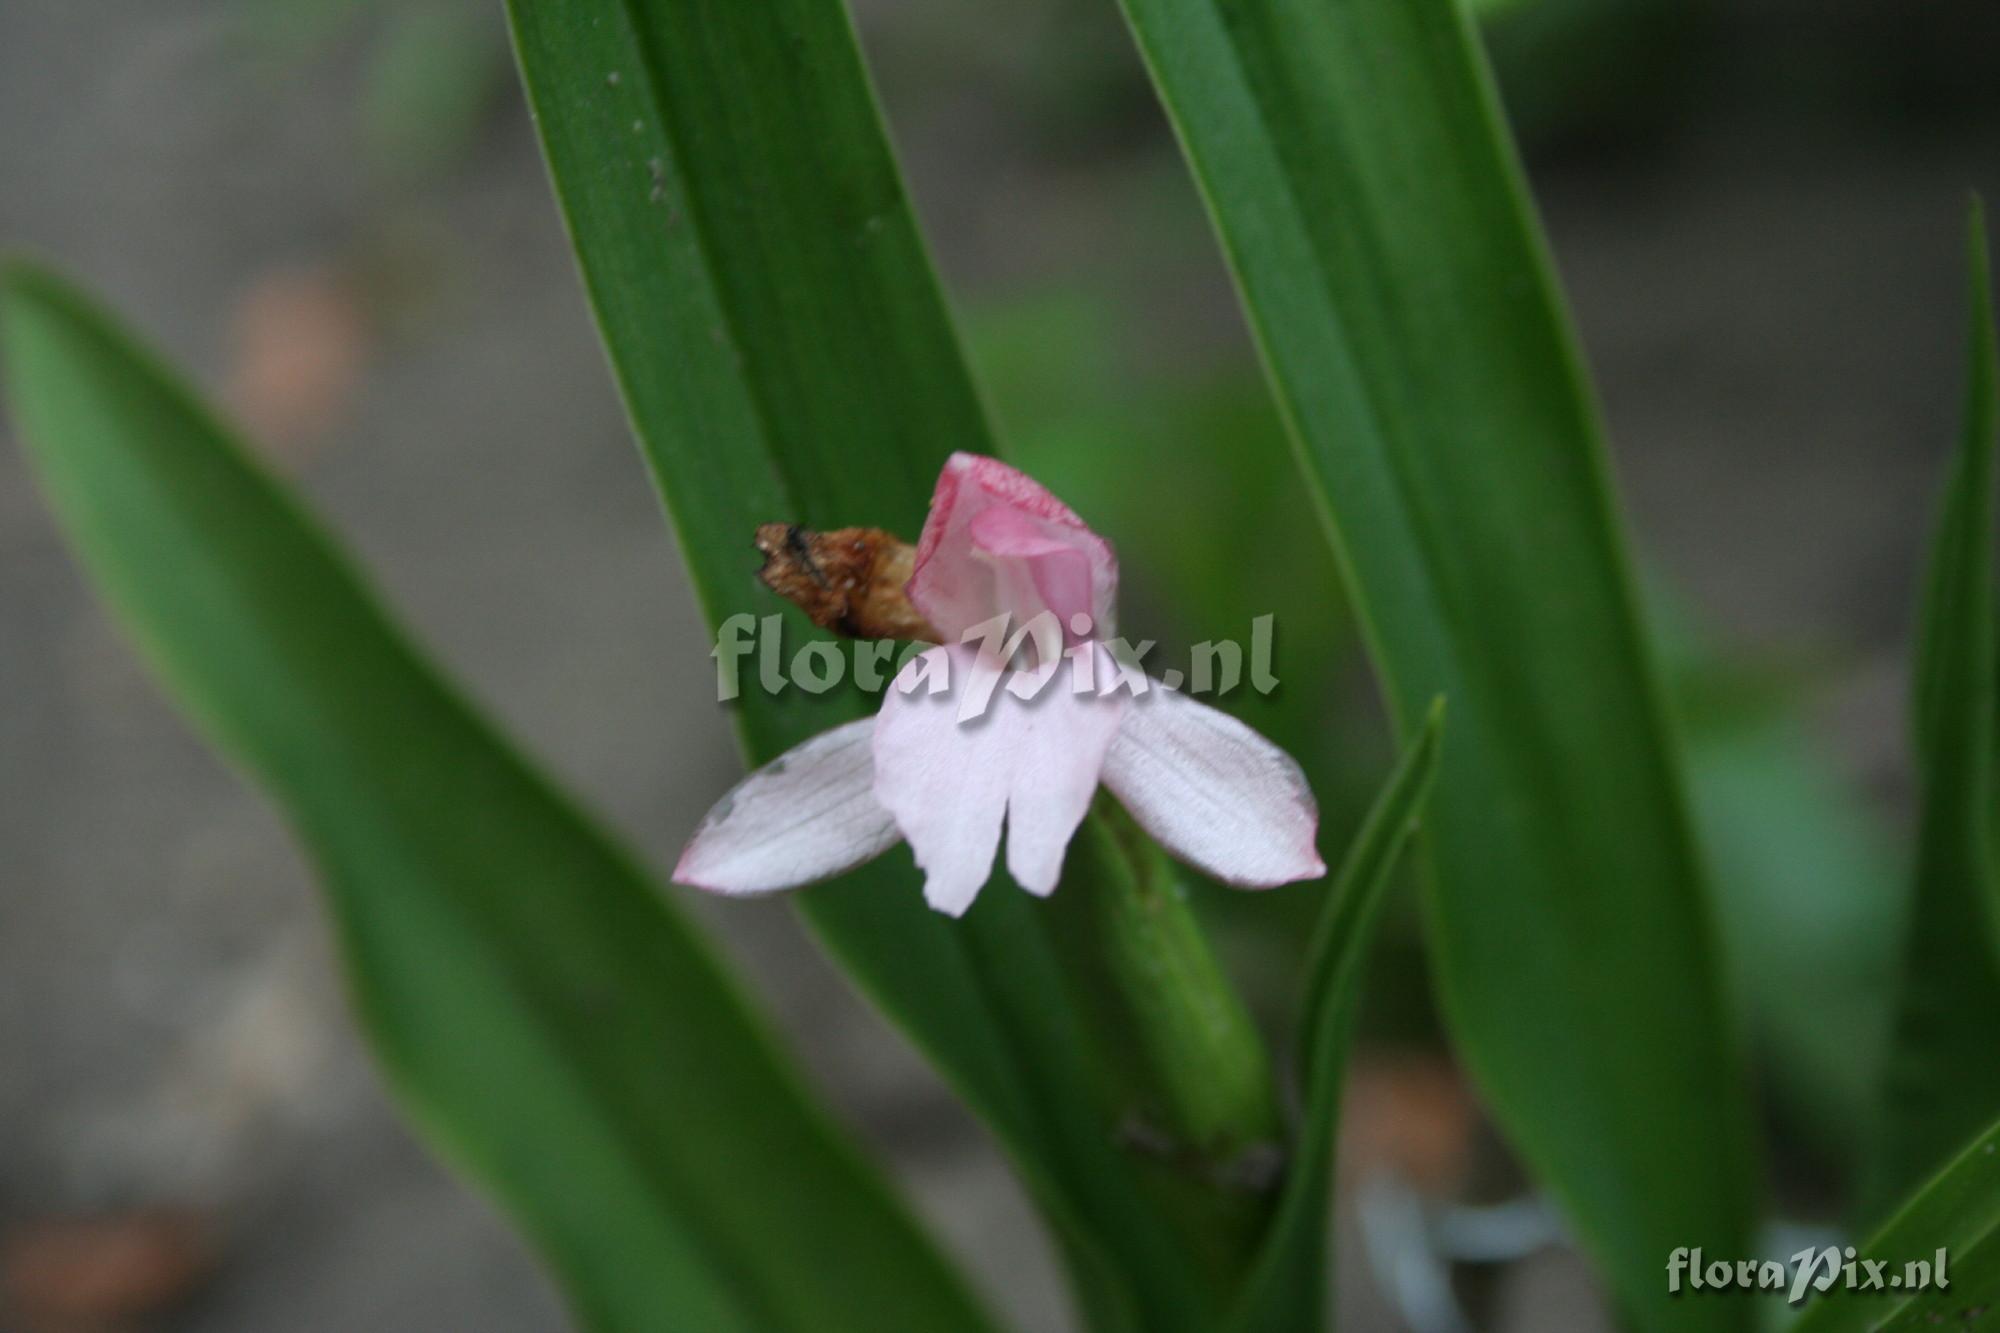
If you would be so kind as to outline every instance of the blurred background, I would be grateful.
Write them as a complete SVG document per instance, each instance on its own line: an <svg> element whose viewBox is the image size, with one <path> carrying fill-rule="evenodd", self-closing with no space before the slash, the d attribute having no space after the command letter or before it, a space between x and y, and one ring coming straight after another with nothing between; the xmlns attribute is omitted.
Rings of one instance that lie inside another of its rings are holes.
<svg viewBox="0 0 2000 1333"><path fill-rule="evenodd" d="M1693 766L1696 799L1766 1088L1777 1209L1792 1222L1837 1223L1898 924L1908 783L1903 704L1914 579L1959 398L1964 192L2000 187L2000 9L1981 0L1511 0L1481 13L1601 392ZM740 769L698 619L591 329L512 73L498 0L10 0L0 7L0 246L50 258L100 291L233 413L356 551L408 622L476 697L659 867ZM560 1308L522 1246L400 1127L348 1023L313 890L274 812L193 740L91 601L8 440L0 446L0 1329L524 1333L565 1327ZM1124 555L1126 632L1173 646L1248 632L1250 614L1277 616L1279 693L1229 701L1308 763L1337 848L1390 753L1317 519L1301 494L1206 223L1110 0L857 0L857 16L924 223L1013 456L1072 502ZM1347 1329L1608 1328L1590 1278L1529 1210L1439 1213L1437 1201L1518 1202L1522 1186L1437 1037L1413 903L1405 898L1380 954L1347 1120L1341 1304ZM997 1303L1033 1331L1069 1326L1053 1267L1024 1201L978 1129L820 959L783 905L693 902L747 972L830 1098L876 1148ZM1311 891L1202 900L1254 1004L1285 1013ZM1482 1248L1507 1262L1468 1265L1447 1290L1436 1255Z"/></svg>

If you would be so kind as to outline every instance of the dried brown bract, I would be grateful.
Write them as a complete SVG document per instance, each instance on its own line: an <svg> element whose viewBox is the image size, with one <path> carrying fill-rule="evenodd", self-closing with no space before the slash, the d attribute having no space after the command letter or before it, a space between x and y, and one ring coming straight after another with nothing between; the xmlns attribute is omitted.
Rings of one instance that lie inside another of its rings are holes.
<svg viewBox="0 0 2000 1333"><path fill-rule="evenodd" d="M846 528L821 533L796 525L773 523L759 526L755 544L766 560L758 575L765 585L803 609L816 625L849 637L937 642L940 638L904 592L914 567L915 548L882 529Z"/></svg>

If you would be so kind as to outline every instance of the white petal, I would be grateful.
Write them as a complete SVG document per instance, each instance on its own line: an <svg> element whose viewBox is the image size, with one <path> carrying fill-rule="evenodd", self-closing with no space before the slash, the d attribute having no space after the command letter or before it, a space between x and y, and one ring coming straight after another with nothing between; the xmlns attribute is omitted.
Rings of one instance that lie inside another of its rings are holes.
<svg viewBox="0 0 2000 1333"><path fill-rule="evenodd" d="M1220 880L1242 887L1266 887L1324 875L1325 867L1315 848L1319 812L1305 777L1291 757L1238 720L1154 682L1144 695L1132 701L1103 764L1103 781L1144 828L1172 854Z"/></svg>
<svg viewBox="0 0 2000 1333"><path fill-rule="evenodd" d="M745 896L772 893L831 877L875 857L895 844L899 837L894 819L875 799L871 740L875 720L869 717L830 730L800 744L743 779L707 815L682 854L673 876L676 882L724 894Z"/></svg>
<svg viewBox="0 0 2000 1333"><path fill-rule="evenodd" d="M959 698L972 653L962 645L933 648L907 663L885 695L874 727L875 798L895 819L926 876L925 897L932 907L956 918L967 910L989 875L1005 809L1008 778L1007 765L979 761L980 741L992 728L993 712L961 729L957 724ZM936 693L912 687L924 672L941 673L952 687Z"/></svg>
<svg viewBox="0 0 2000 1333"><path fill-rule="evenodd" d="M1030 701L1009 696L1002 706L1023 716L1014 724L1025 731L1023 760L1010 787L1007 823L1007 862L1010 875L1024 888L1043 897L1055 890L1068 845L1095 795L1108 751L1118 733L1128 700L1124 695L1107 697L1073 693L1068 662L1057 662L1032 674L1040 692ZM1110 682L1109 656L1097 649L1101 657L1095 680ZM1014 679L1024 683L1031 678L1025 672Z"/></svg>
<svg viewBox="0 0 2000 1333"><path fill-rule="evenodd" d="M1022 886L1044 895L1055 887L1066 846L1088 806L1125 700L1075 696L1065 662L1048 667L1053 677L1031 700L1018 697L1019 676L993 694L981 716L961 720L960 711L976 652L965 644L931 649L925 656L945 659L929 669L947 671L953 688L936 695L900 688L920 670L914 660L885 697L874 734L877 800L894 815L926 876L926 898L934 908L957 917L967 909L989 877L1004 817L1008 825L1009 867Z"/></svg>

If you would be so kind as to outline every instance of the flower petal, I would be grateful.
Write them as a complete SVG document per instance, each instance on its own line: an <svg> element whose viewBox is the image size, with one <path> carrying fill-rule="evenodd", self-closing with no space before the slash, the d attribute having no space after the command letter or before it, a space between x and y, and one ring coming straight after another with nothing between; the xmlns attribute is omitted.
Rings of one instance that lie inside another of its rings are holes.
<svg viewBox="0 0 2000 1333"><path fill-rule="evenodd" d="M1010 615L1018 628L1043 610L1055 610L1070 633L1069 617L1080 610L1092 616L1094 637L1107 637L1113 632L1117 579L1117 561L1110 546L1054 495L1018 470L990 458L958 452L949 459L938 480L908 586L909 598L949 643L1002 614Z"/></svg>
<svg viewBox="0 0 2000 1333"><path fill-rule="evenodd" d="M874 798L871 717L829 730L800 744L746 777L717 803L694 833L673 873L674 882L729 895L752 896L793 888L841 873L879 855L900 839L894 819Z"/></svg>
<svg viewBox="0 0 2000 1333"><path fill-rule="evenodd" d="M972 519L969 530L975 554L986 557L995 564L996 589L1003 604L1024 620L1030 618L1029 609L1053 611L1065 639L1073 643L1084 636L1074 631L1074 617L1081 613L1094 633L1096 629L1092 563L1087 553L1074 543L1046 535L1041 524L1010 507L993 504Z"/></svg>
<svg viewBox="0 0 2000 1333"><path fill-rule="evenodd" d="M966 644L933 648L907 665L885 697L874 736L876 797L900 826L926 876L926 900L936 909L958 917L968 908L989 876L1003 821L1008 825L1008 868L1025 888L1043 895L1054 889L1069 840L1086 811L1126 701L1073 694L1065 662L1048 663L1039 674L1015 673L978 716L961 719L961 706L978 653ZM953 688L936 694L911 689L922 670L944 671ZM1021 697L1040 683L1032 698Z"/></svg>
<svg viewBox="0 0 2000 1333"><path fill-rule="evenodd" d="M1128 700L1126 696L1073 692L1071 672L1064 661L1045 665L1034 673L1016 673L998 707L1020 717L1000 719L1025 732L1024 754L1010 787L1007 821L1007 862L1010 875L1025 889L1044 897L1053 891L1059 879L1066 849L1094 797L1109 749L1119 731ZM1092 650L1107 660L1098 664L1096 680L1109 683L1108 653L1093 645ZM1017 684L1038 690L1033 698L1021 699L1013 687Z"/></svg>
<svg viewBox="0 0 2000 1333"><path fill-rule="evenodd" d="M1242 887L1267 887L1323 875L1326 867L1314 848L1319 814L1308 783L1291 757L1242 722L1154 681L1144 695L1132 701L1104 763L1103 780L1143 828L1174 855L1218 879Z"/></svg>
<svg viewBox="0 0 2000 1333"><path fill-rule="evenodd" d="M993 762L979 742L995 721L992 713L962 729L957 724L959 687L935 693L914 688L923 672L943 672L945 680L958 683L976 655L962 644L933 648L907 662L883 698L873 734L875 800L892 815L926 874L925 897L932 907L953 917L963 915L989 876L1005 809L1010 765Z"/></svg>

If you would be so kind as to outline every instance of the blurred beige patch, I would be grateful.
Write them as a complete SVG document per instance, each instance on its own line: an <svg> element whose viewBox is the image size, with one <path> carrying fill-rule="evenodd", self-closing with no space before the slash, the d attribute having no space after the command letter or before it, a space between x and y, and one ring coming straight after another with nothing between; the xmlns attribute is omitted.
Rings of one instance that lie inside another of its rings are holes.
<svg viewBox="0 0 2000 1333"><path fill-rule="evenodd" d="M1446 1059L1426 1053L1359 1054L1350 1069L1342 1120L1342 1179L1354 1182L1383 1171L1394 1173L1432 1196L1450 1194L1463 1181L1470 1166L1479 1111L1460 1072Z"/></svg>
<svg viewBox="0 0 2000 1333"><path fill-rule="evenodd" d="M357 387L368 349L370 330L353 284L331 265L292 266L265 274L245 293L234 311L225 397L233 414L259 443L287 462L298 462L308 455L338 422Z"/></svg>

